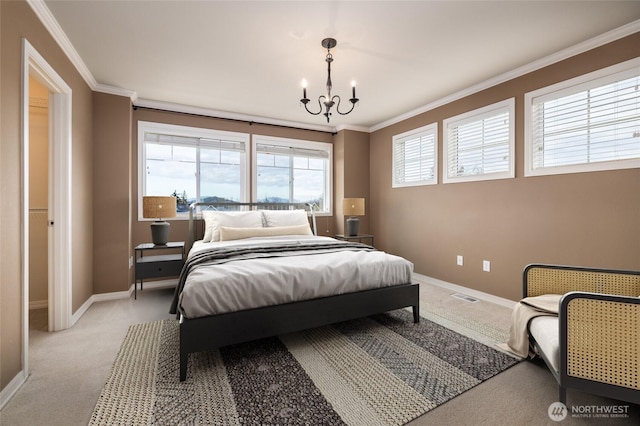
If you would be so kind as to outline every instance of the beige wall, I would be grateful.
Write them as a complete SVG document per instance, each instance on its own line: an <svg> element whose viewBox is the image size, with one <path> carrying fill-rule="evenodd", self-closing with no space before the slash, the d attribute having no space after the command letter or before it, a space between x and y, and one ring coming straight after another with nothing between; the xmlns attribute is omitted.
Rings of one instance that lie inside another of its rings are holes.
<svg viewBox="0 0 640 426"><path fill-rule="evenodd" d="M1 42L0 59L1 114L0 123L0 191L3 195L3 206L0 212L0 388L4 388L21 371L21 325L22 321L21 300L21 167L21 147L20 128L22 37L26 38L73 90L72 103L72 184L73 206L72 229L72 305L74 312L92 295L92 164L92 92L26 3L22 1L1 1L0 6L0 38Z"/></svg>
<svg viewBox="0 0 640 426"><path fill-rule="evenodd" d="M521 296L521 272L527 263L542 262L615 268L640 269L640 169L532 177L524 177L524 93L635 57L640 55L640 33L618 41L569 59L374 132L371 136L371 163L370 167L371 219L377 245L383 249L403 256L414 262L417 273L517 301ZM516 97L516 178L492 181L442 184L442 119L512 97ZM439 123L439 184L430 186L391 189L392 136L433 122ZM482 260L491 260L491 272L482 272ZM456 267L456 255L464 255L464 266Z"/></svg>
<svg viewBox="0 0 640 426"><path fill-rule="evenodd" d="M345 217L343 212L342 199L347 198L365 198L365 216L359 217L360 221L359 234L369 233L370 224L369 197L369 134L350 130L342 130L336 134L334 146L334 179L335 225L336 233L345 234Z"/></svg>
<svg viewBox="0 0 640 426"><path fill-rule="evenodd" d="M93 236L93 294L128 290L133 280L133 269L129 267L129 258L132 251L131 234L131 158L132 154L131 121L132 110L130 98L100 93L93 93L93 137L94 141L93 164Z"/></svg>
<svg viewBox="0 0 640 426"><path fill-rule="evenodd" d="M341 201L345 196L345 147L346 131L340 131L334 136L333 153L333 183L334 205L334 217L331 223L336 232L335 233L344 234L344 215ZM320 228L329 226L328 221L320 222L318 226Z"/></svg>

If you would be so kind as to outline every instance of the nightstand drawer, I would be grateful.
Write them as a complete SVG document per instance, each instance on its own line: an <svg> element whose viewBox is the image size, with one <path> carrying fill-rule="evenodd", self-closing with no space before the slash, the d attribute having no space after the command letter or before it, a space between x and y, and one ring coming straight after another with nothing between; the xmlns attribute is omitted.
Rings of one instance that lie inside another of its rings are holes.
<svg viewBox="0 0 640 426"><path fill-rule="evenodd" d="M184 262L181 255L163 255L161 256L147 256L137 259L136 266L136 275L137 279L159 278L179 275L182 269Z"/></svg>

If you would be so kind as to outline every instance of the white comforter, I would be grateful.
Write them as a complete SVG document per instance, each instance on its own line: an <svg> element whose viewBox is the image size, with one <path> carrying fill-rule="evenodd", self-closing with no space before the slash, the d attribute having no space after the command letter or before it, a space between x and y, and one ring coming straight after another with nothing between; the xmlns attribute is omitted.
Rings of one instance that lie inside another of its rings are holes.
<svg viewBox="0 0 640 426"><path fill-rule="evenodd" d="M380 251L338 251L340 252L282 257L272 257L232 261L222 264L198 266L188 275L179 299L180 311L188 318L192 318L322 297L388 286L410 283L414 264L403 258ZM189 253L190 257L214 244L218 247L227 246L231 247L252 244L259 246L278 240L292 240L315 239L319 241L335 242L333 238L309 236L278 236L210 243L196 242Z"/></svg>

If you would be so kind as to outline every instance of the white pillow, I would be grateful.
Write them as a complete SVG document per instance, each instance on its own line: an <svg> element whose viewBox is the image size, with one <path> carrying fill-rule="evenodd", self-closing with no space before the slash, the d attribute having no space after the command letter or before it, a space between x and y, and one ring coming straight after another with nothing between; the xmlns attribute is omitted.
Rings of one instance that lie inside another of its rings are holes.
<svg viewBox="0 0 640 426"><path fill-rule="evenodd" d="M308 225L309 223L306 210L299 209L297 210L262 210L265 221L264 226L269 227L295 226L304 225Z"/></svg>
<svg viewBox="0 0 640 426"><path fill-rule="evenodd" d="M221 226L219 229L220 237L220 241L224 241L235 240L254 237L274 236L293 235L312 235L312 232L308 223L304 225L289 226L271 227L250 227L240 228Z"/></svg>
<svg viewBox="0 0 640 426"><path fill-rule="evenodd" d="M220 240L220 233L219 228L223 226L239 228L258 227L263 227L263 222L261 211L233 212L225 212L206 210L201 213L205 222L205 230L203 240L203 242L215 242Z"/></svg>

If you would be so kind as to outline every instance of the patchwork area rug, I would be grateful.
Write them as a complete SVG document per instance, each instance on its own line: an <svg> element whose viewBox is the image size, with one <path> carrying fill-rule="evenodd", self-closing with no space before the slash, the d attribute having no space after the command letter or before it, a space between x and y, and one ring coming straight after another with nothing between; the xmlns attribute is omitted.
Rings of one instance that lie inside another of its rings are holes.
<svg viewBox="0 0 640 426"><path fill-rule="evenodd" d="M425 413L517 363L513 357L425 318L418 324L413 324L411 312L400 310L389 313L191 355L187 380L179 383L179 325L174 319L131 326L98 401L90 425L149 425L204 424L227 425L305 424L314 425L401 425Z"/></svg>

